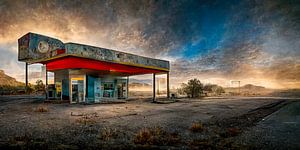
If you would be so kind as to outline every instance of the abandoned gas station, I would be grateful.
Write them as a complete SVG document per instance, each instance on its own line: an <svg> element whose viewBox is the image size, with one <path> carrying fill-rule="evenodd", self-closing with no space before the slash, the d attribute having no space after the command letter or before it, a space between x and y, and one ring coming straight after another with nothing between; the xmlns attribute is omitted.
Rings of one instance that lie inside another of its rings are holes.
<svg viewBox="0 0 300 150"><path fill-rule="evenodd" d="M74 43L64 43L57 39L33 33L28 33L20 38L18 41L18 60L26 63L25 68L25 82L28 87L28 65L39 63L44 65L46 68L46 82L47 98L55 99L68 100L72 103L97 103L105 100L128 99L128 86L129 76L147 74L153 74L153 100L156 99L155 79L156 75L165 74L167 75L167 96L169 99L169 70L170 66L168 61L150 58L122 52L114 50L91 46ZM54 84L48 84L48 72L54 72Z"/></svg>

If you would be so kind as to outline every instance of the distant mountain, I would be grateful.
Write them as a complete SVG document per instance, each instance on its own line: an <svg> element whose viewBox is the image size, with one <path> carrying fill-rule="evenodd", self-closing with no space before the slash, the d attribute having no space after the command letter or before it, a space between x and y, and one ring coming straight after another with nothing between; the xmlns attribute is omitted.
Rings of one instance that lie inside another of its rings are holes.
<svg viewBox="0 0 300 150"><path fill-rule="evenodd" d="M145 79L141 80L139 79L129 78L129 83L139 83L152 84L152 79Z"/></svg>
<svg viewBox="0 0 300 150"><path fill-rule="evenodd" d="M151 87L153 86L147 83L142 83L132 82L134 83L129 83L129 87Z"/></svg>
<svg viewBox="0 0 300 150"><path fill-rule="evenodd" d="M266 88L262 86L258 86L251 84L247 84L241 87L241 88L249 90L257 90L264 89Z"/></svg>
<svg viewBox="0 0 300 150"><path fill-rule="evenodd" d="M228 93L232 94L234 95L239 93L239 95L250 96L260 96L270 94L268 93L272 92L272 90L264 87L263 86L259 86L251 84L246 84L246 85L239 87L241 88L237 87L231 87L225 88L225 92Z"/></svg>
<svg viewBox="0 0 300 150"><path fill-rule="evenodd" d="M148 84L149 83L145 83L131 82L133 83L129 83L129 90L132 91L148 91L152 89L152 85Z"/></svg>
<svg viewBox="0 0 300 150"><path fill-rule="evenodd" d="M0 85L4 85L17 86L24 85L24 83L17 81L16 80L16 79L5 74L3 70L0 70Z"/></svg>

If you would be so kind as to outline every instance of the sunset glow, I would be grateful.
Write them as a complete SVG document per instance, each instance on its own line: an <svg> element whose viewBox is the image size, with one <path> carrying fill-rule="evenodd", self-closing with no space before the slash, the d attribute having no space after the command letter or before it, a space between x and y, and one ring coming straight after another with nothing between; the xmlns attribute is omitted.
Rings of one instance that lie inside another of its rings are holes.
<svg viewBox="0 0 300 150"><path fill-rule="evenodd" d="M279 0L256 1L244 0L216 1L212 2L190 1L184 1L177 3L170 1L126 1L65 1L61 2L55 1L36 1L8 0L0 2L0 59L1 63L0 67L9 75L14 77L18 80L24 82L24 63L17 62L17 39L28 32L37 33L60 39L64 42L72 42L98 46L150 57L170 60L171 65L170 80L171 87L176 87L192 78L197 78L206 83L214 83L230 88L230 80L241 80L241 85L253 84L270 88L300 88L300 43L299 4Z"/></svg>

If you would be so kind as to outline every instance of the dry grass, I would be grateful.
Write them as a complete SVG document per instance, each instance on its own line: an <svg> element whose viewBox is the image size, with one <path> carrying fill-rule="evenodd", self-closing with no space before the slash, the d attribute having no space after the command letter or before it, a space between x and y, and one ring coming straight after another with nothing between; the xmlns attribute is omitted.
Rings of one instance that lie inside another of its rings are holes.
<svg viewBox="0 0 300 150"><path fill-rule="evenodd" d="M35 112L48 112L49 111L48 107L44 105L42 105L38 106L35 110Z"/></svg>
<svg viewBox="0 0 300 150"><path fill-rule="evenodd" d="M189 142L189 146L193 147L193 149L215 149L216 146L213 144L211 140L203 139L193 139L193 140Z"/></svg>
<svg viewBox="0 0 300 150"><path fill-rule="evenodd" d="M18 136L14 137L11 141L16 142L29 142L31 139L32 138L27 135L23 135L25 136Z"/></svg>
<svg viewBox="0 0 300 150"><path fill-rule="evenodd" d="M204 127L202 123L200 122L196 122L195 124L194 122L190 128L190 131L195 132L202 132L204 129Z"/></svg>
<svg viewBox="0 0 300 150"><path fill-rule="evenodd" d="M17 136L10 139L8 144L7 147L2 148L4 149L48 149L48 146L44 139L36 138L32 138L34 137L30 134L28 135L26 134L22 136Z"/></svg>
<svg viewBox="0 0 300 150"><path fill-rule="evenodd" d="M180 143L180 135L179 137L178 133L170 133L166 131L159 127L156 127L152 128L145 128L139 131L136 135L134 139L134 143L136 144L149 145L176 145Z"/></svg>
<svg viewBox="0 0 300 150"><path fill-rule="evenodd" d="M103 128L100 133L100 135L99 139L106 141L110 140L110 139L118 137L118 131L115 129L107 128Z"/></svg>
<svg viewBox="0 0 300 150"><path fill-rule="evenodd" d="M96 123L96 119L93 117L86 115L85 115L81 117L76 119L75 122L86 125L88 125Z"/></svg>

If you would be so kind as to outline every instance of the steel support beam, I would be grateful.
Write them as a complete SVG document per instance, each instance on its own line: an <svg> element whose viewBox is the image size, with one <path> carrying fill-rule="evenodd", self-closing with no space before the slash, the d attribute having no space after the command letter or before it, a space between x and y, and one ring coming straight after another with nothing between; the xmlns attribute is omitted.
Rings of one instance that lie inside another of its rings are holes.
<svg viewBox="0 0 300 150"><path fill-rule="evenodd" d="M167 72L167 98L170 98L170 94L169 83L169 72Z"/></svg>
<svg viewBox="0 0 300 150"><path fill-rule="evenodd" d="M46 86L48 86L48 71L46 69Z"/></svg>
<svg viewBox="0 0 300 150"><path fill-rule="evenodd" d="M153 102L157 101L156 100L156 96L155 85L155 75L157 74L153 73Z"/></svg>
<svg viewBox="0 0 300 150"><path fill-rule="evenodd" d="M126 86L127 90L127 96L126 94L128 100L129 94L129 76L127 76L127 80L126 84L127 88Z"/></svg>
<svg viewBox="0 0 300 150"><path fill-rule="evenodd" d="M46 82L45 80L46 84L45 82L46 86L45 85L46 90L45 88L46 94L46 100L48 100L48 72L46 67Z"/></svg>
<svg viewBox="0 0 300 150"><path fill-rule="evenodd" d="M28 64L26 61L25 66L25 81L26 91L28 88Z"/></svg>

